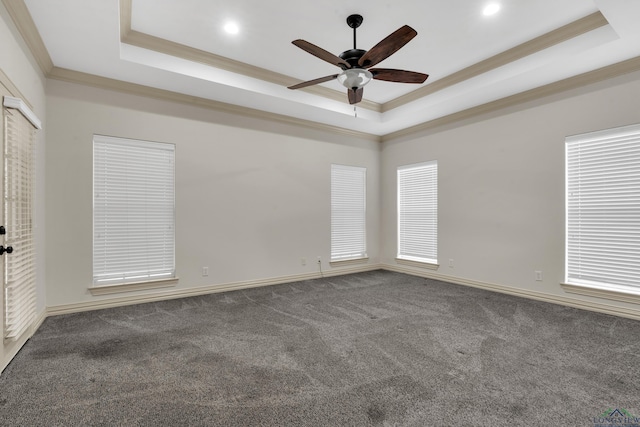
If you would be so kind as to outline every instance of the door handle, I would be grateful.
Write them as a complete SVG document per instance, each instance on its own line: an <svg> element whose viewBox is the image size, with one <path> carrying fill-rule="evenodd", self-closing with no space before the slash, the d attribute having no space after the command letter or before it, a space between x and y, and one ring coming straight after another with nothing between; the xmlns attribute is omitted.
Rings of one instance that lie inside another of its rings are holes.
<svg viewBox="0 0 640 427"><path fill-rule="evenodd" d="M6 252L7 254L11 254L13 251L13 250L12 246L7 246L6 248L2 245L0 245L0 256L4 254Z"/></svg>

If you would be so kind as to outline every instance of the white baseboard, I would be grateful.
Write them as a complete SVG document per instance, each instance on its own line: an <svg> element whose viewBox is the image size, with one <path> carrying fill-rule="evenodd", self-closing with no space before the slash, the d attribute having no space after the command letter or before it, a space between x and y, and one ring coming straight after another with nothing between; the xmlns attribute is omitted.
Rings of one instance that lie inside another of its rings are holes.
<svg viewBox="0 0 640 427"><path fill-rule="evenodd" d="M33 335L45 321L48 315L47 309L46 308L41 311L41 312L36 318L30 330L30 336L34 336Z"/></svg>
<svg viewBox="0 0 640 427"><path fill-rule="evenodd" d="M1 362L0 369L0 375L12 360L17 354L24 344L26 343L27 339L25 338L24 340L14 347L10 349L9 353L4 354L4 356Z"/></svg>
<svg viewBox="0 0 640 427"><path fill-rule="evenodd" d="M332 269L323 272L322 276L319 272L248 281L219 284L187 289L156 292L152 294L105 299L94 301L48 307L46 314L37 325L39 326L46 316L50 316L122 306L203 295L300 281L376 270L381 269L458 284L521 297L556 304L633 319L640 320L640 310L614 306L608 304L555 295L468 279L443 275L427 269L415 269L403 266L384 263L376 264L369 263L348 268Z"/></svg>
<svg viewBox="0 0 640 427"><path fill-rule="evenodd" d="M35 318L28 332L19 340L4 348L8 352L2 355L0 362L0 373L4 370L26 342L38 329L46 319L50 316L102 309L158 301L182 298L217 293L252 288L315 279L323 277L330 277L349 274L376 270L381 268L378 264L370 264L369 263L345 268L334 268L326 271L295 275L283 276L275 278L220 284L188 289L156 292L152 294L103 299L98 301L94 301L48 307Z"/></svg>
<svg viewBox="0 0 640 427"><path fill-rule="evenodd" d="M213 285L189 289L158 292L152 294L131 296L47 307L36 317L28 334L13 346L0 362L0 372L3 371L20 349L42 324L48 316L52 316L107 308L210 294L280 284L326 277L330 277L382 269L420 277L429 278L460 285L473 287L535 300L628 318L640 320L640 310L618 307L598 302L587 301L555 295L462 278L448 276L426 269L420 269L384 263L378 264L366 264L337 269L330 269L326 271L273 278Z"/></svg>
<svg viewBox="0 0 640 427"><path fill-rule="evenodd" d="M272 278L212 285L194 288L161 291L148 294L98 300L71 304L53 306L47 307L47 316L52 316L87 311L166 300L190 297L223 292L266 286L327 277L370 271L381 269L379 264L364 264L357 266L350 266L349 268L331 269L322 272L318 272Z"/></svg>
<svg viewBox="0 0 640 427"><path fill-rule="evenodd" d="M402 266L383 263L379 267L385 270L408 274L420 277L429 278L460 285L473 287L482 289L521 297L555 304L622 317L628 318L636 320L640 320L640 310L619 307L601 303L582 300L528 290L511 287L468 279L448 276L429 270L420 270L408 268Z"/></svg>
<svg viewBox="0 0 640 427"><path fill-rule="evenodd" d="M46 309L40 312L36 317L27 332L15 342L4 343L4 351L8 350L0 362L0 374L8 366L11 361L17 354L24 345L39 328L47 317L47 312Z"/></svg>

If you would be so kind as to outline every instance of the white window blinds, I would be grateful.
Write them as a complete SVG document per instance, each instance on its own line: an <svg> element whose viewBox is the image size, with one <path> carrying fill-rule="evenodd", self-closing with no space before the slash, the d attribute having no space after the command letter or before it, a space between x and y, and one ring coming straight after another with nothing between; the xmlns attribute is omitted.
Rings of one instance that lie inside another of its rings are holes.
<svg viewBox="0 0 640 427"><path fill-rule="evenodd" d="M93 272L95 285L115 284L154 280L175 277L174 246L175 233L174 228L175 209L174 186L174 156L175 146L171 144L141 141L101 136L94 136L94 219Z"/></svg>
<svg viewBox="0 0 640 427"><path fill-rule="evenodd" d="M4 219L7 233L4 237L4 247L12 247L12 252L4 254L5 323L4 338L15 341L31 326L36 314L35 259L33 228L33 204L34 176L33 165L35 130L30 122L16 110L5 109L4 134Z"/></svg>
<svg viewBox="0 0 640 427"><path fill-rule="evenodd" d="M437 161L401 167L397 169L398 201L398 258L422 262L437 263Z"/></svg>
<svg viewBox="0 0 640 427"><path fill-rule="evenodd" d="M338 165L333 164L331 168L331 260L336 261L366 257L366 201L365 197L366 191L366 168Z"/></svg>
<svg viewBox="0 0 640 427"><path fill-rule="evenodd" d="M640 125L620 128L566 138L566 172L567 234L566 238L567 262L566 274L568 283L600 285L616 285L640 287Z"/></svg>

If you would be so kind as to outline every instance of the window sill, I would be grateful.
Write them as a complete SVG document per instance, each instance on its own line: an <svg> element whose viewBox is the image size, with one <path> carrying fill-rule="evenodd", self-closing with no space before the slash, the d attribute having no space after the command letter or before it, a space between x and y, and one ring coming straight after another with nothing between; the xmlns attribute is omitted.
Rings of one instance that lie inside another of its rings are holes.
<svg viewBox="0 0 640 427"><path fill-rule="evenodd" d="M173 278L143 282L136 282L119 284L109 285L102 285L90 287L89 288L90 293L95 296L114 294L126 292L172 287L176 286L178 282L178 277Z"/></svg>
<svg viewBox="0 0 640 427"><path fill-rule="evenodd" d="M560 283L565 292L575 294L600 298L636 304L640 304L640 289L621 286L612 286L608 287L592 285Z"/></svg>
<svg viewBox="0 0 640 427"><path fill-rule="evenodd" d="M365 258L357 258L341 260L331 261L329 263L331 267L338 267L351 265L368 263L369 259L368 257L363 257Z"/></svg>
<svg viewBox="0 0 640 427"><path fill-rule="evenodd" d="M410 260L401 258L396 258L396 263L399 264L408 266L421 268L433 270L437 270L439 268L439 264L435 264L427 262Z"/></svg>

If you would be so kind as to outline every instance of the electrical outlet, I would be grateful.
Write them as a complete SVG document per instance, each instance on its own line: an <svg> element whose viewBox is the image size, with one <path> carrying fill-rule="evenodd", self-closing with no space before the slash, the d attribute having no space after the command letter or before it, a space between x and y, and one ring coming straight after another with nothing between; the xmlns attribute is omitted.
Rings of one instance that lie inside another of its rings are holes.
<svg viewBox="0 0 640 427"><path fill-rule="evenodd" d="M202 276L205 277L209 275L209 268L207 267L203 267L202 270Z"/></svg>
<svg viewBox="0 0 640 427"><path fill-rule="evenodd" d="M320 264L321 264L321 256L318 256L317 259L317 263Z"/></svg>
<svg viewBox="0 0 640 427"><path fill-rule="evenodd" d="M300 259L301 264L302 266L306 266L307 262L306 257L305 259L304 257Z"/></svg>
<svg viewBox="0 0 640 427"><path fill-rule="evenodd" d="M535 272L534 270L535 277L535 281L543 281L543 276L542 271L536 270Z"/></svg>
<svg viewBox="0 0 640 427"><path fill-rule="evenodd" d="M448 267L449 266L451 268L455 267L454 266L454 261L453 259L449 259Z"/></svg>

